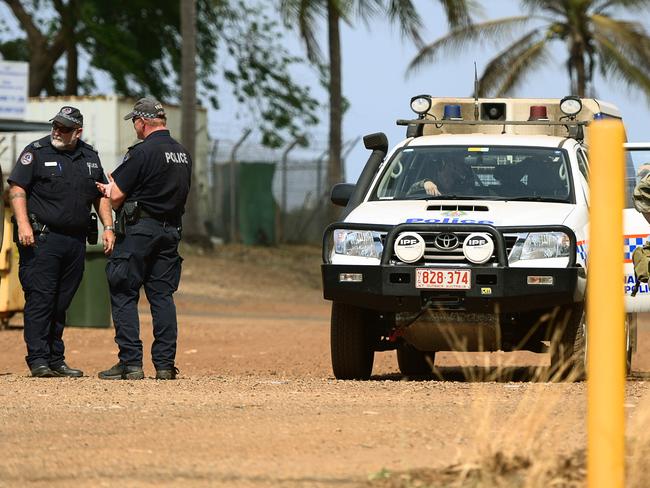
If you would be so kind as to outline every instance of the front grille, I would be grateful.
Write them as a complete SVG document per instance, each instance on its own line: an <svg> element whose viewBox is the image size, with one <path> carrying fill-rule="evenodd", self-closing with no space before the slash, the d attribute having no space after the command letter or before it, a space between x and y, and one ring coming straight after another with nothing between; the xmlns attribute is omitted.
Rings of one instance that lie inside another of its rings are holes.
<svg viewBox="0 0 650 488"><path fill-rule="evenodd" d="M465 258L462 248L462 244L467 236L473 232L459 232L418 232L425 241L425 252L423 258L417 262L411 264L418 266L436 264L472 264ZM458 245L454 249L448 250L444 250L439 248L435 245L435 241L438 236L446 235L447 234L454 234L458 240ZM517 239L517 234L504 234L506 245L506 255L508 257ZM496 250L496 242L495 245L495 251L489 261L484 264L490 264L497 263ZM402 263L393 251L392 262L396 263Z"/></svg>

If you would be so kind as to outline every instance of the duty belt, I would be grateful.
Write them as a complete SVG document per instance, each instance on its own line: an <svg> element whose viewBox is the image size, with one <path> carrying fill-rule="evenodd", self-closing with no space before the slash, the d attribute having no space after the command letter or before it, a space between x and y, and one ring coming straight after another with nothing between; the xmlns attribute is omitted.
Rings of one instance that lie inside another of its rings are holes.
<svg viewBox="0 0 650 488"><path fill-rule="evenodd" d="M175 227L179 227L181 223L181 219L178 217L174 217L166 215L155 214L151 213L144 209L145 208L140 207L140 218L150 218L158 221L162 223L171 225Z"/></svg>

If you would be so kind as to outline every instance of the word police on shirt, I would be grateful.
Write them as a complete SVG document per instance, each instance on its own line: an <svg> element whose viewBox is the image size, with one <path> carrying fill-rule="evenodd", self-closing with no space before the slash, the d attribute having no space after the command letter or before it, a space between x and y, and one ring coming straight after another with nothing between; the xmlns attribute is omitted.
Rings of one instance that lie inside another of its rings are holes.
<svg viewBox="0 0 650 488"><path fill-rule="evenodd" d="M169 162L180 164L188 164L188 154L181 152L165 152L166 163L171 163Z"/></svg>

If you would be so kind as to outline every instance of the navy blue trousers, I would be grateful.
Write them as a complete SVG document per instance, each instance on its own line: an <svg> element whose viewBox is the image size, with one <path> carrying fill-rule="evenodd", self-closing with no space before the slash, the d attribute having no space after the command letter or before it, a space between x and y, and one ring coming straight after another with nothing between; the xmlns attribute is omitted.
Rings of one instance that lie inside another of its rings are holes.
<svg viewBox="0 0 650 488"><path fill-rule="evenodd" d="M58 367L64 362L64 343L62 338L66 317L66 312L82 279L84 269L85 251L85 236L72 236L51 232L36 237L34 247L19 246L19 277L25 296L24 321L24 337L27 348L26 362L30 368L43 365Z"/></svg>
<svg viewBox="0 0 650 488"><path fill-rule="evenodd" d="M171 369L175 362L177 335L177 321L173 293L177 290L180 279L182 260L178 253L180 235L176 228L151 218L142 218L135 224L126 226L126 235L118 238L106 268L111 295L112 315L115 328L115 341L119 348L119 360L124 365L142 366L143 354L137 305L140 295L140 288L144 286L145 293L150 305L153 325L154 340L151 351L153 363L156 369Z"/></svg>

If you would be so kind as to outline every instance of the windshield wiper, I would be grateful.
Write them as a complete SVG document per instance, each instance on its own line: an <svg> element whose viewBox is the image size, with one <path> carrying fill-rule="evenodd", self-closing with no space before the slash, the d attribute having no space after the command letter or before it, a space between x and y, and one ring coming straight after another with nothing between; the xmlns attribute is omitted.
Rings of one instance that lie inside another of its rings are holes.
<svg viewBox="0 0 650 488"><path fill-rule="evenodd" d="M405 198L405 200L480 200L485 199L477 196L453 195L439 195L435 196L431 195L421 197L413 198Z"/></svg>
<svg viewBox="0 0 650 488"><path fill-rule="evenodd" d="M525 201L546 202L569 203L566 198L562 199L560 198L537 196L522 196L520 197L503 197L503 200L508 201Z"/></svg>

